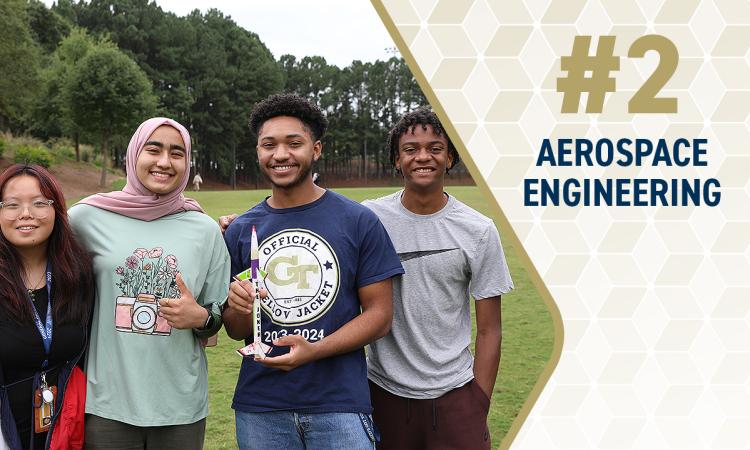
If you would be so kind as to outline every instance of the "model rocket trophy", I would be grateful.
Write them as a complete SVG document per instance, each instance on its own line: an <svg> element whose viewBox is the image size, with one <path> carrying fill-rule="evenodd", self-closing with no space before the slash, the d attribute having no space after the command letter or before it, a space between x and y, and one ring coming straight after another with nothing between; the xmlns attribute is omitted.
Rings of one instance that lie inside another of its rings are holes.
<svg viewBox="0 0 750 450"><path fill-rule="evenodd" d="M260 359L265 358L272 348L261 341L261 309L260 305L261 301L259 291L260 285L259 281L260 277L259 253L257 236L255 227L253 224L251 239L251 266L249 270L251 279L255 292L253 304L253 342L246 346L237 350L238 353L244 357L253 355ZM237 279L243 280L248 278L248 270L237 275Z"/></svg>

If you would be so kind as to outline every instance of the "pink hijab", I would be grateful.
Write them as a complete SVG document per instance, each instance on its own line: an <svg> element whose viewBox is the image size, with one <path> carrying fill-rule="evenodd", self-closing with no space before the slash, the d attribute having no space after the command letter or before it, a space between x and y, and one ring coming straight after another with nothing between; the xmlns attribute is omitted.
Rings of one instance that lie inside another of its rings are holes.
<svg viewBox="0 0 750 450"><path fill-rule="evenodd" d="M188 183L189 175L191 147L189 133L180 123L168 118L159 117L149 119L142 123L135 132L130 141L127 149L126 164L127 181L123 190L91 195L79 202L86 204L139 220L150 221L181 211L197 211L204 212L200 206L195 200L186 198L182 194ZM186 169L183 175L180 186L170 193L162 195L155 194L146 188L137 177L136 170L136 162L147 140L156 129L163 125L170 125L179 131L185 144L186 156Z"/></svg>

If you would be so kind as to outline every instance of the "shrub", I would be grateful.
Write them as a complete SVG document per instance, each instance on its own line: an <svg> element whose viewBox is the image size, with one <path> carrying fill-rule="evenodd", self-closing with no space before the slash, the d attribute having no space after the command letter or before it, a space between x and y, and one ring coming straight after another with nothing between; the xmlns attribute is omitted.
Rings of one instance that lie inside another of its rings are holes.
<svg viewBox="0 0 750 450"><path fill-rule="evenodd" d="M0 157L2 157L7 146L6 142L4 139L0 138Z"/></svg>
<svg viewBox="0 0 750 450"><path fill-rule="evenodd" d="M32 146L43 147L45 146L44 142L38 139L31 136L25 135L11 137L8 143L11 149L16 149L25 146Z"/></svg>
<svg viewBox="0 0 750 450"><path fill-rule="evenodd" d="M26 145L16 148L14 160L16 163L35 164L48 168L54 163L54 157L44 147L36 146L24 146Z"/></svg>
<svg viewBox="0 0 750 450"><path fill-rule="evenodd" d="M69 138L52 138L47 143L47 147L51 149L51 153L55 158L57 163L61 163L67 160L75 160L75 151L74 144Z"/></svg>
<svg viewBox="0 0 750 450"><path fill-rule="evenodd" d="M66 160L75 160L75 149L71 146L59 145L61 146L55 146L52 151L57 162L60 163L64 162Z"/></svg>

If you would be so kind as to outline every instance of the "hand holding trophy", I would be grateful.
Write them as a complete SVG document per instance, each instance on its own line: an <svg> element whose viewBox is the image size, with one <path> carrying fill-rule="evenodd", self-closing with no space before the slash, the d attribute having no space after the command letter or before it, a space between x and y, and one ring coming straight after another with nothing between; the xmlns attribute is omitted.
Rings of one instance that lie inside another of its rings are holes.
<svg viewBox="0 0 750 450"><path fill-rule="evenodd" d="M273 348L261 341L261 335L260 280L259 254L256 229L253 225L251 240L251 267L236 276L232 286L242 288L237 296L238 290L235 288L230 291L230 306L242 308L243 292L251 299L253 322L253 342L237 350L237 353L244 357L254 356L256 360L263 360L270 351ZM248 275L249 275L253 290L249 292L246 288ZM231 298L234 292L236 298ZM249 310L246 306L244 310ZM240 303L237 301L239 296Z"/></svg>

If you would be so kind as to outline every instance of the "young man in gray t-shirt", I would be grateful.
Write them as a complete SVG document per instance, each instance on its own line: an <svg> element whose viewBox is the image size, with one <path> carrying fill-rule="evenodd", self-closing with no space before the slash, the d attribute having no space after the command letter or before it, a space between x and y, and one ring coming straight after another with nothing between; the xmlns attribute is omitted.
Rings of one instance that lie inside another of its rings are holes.
<svg viewBox="0 0 750 450"><path fill-rule="evenodd" d="M492 221L444 192L444 176L458 161L459 155L433 111L423 107L402 117L389 134L388 143L392 163L404 179L404 189L394 194L363 203L377 214L391 237L406 272L393 286L394 314L391 333L370 345L368 356L368 373L374 410L373 416L382 436L378 449L421 448L491 448L486 420L500 359L501 327L500 298L513 288L497 230ZM472 328L469 297L475 298L477 333L474 357L470 351Z"/></svg>

